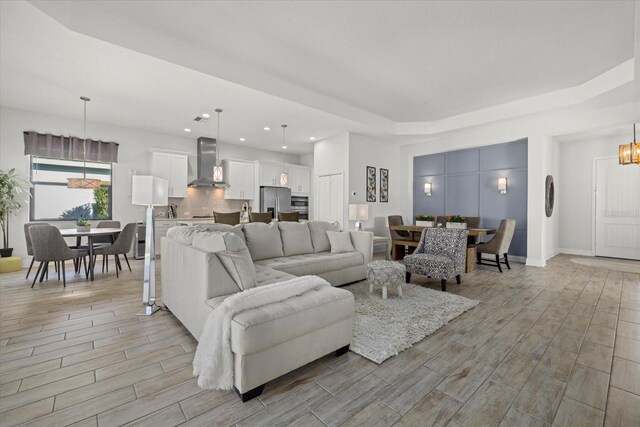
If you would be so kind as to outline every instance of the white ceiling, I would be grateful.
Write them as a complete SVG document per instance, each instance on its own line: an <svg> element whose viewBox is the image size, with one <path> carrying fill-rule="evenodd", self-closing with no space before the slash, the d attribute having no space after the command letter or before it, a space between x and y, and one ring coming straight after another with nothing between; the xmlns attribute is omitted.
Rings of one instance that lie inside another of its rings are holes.
<svg viewBox="0 0 640 427"><path fill-rule="evenodd" d="M430 122L581 85L634 57L634 3L630 1L522 1L444 2L356 1L335 2L129 1L39 1L0 3L0 104L30 110L80 117L79 95L91 95L90 120L184 135L183 127L193 128L192 135L215 136L214 107L223 107L221 140L233 142L244 136L247 145L278 150L281 144L280 123L288 123L288 144L294 152L310 152L309 137L320 139L346 131L383 135L390 139L400 122ZM194 124L190 119L205 111L213 115L207 124ZM392 137L399 142L413 139L406 135ZM270 126L273 130L266 134L261 127Z"/></svg>

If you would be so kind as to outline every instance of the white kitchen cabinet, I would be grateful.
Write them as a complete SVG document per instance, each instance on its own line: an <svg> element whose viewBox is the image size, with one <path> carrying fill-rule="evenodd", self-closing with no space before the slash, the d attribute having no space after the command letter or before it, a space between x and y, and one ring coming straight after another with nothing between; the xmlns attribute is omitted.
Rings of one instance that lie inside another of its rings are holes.
<svg viewBox="0 0 640 427"><path fill-rule="evenodd" d="M183 198L187 196L188 176L188 155L162 152L152 152L151 157L151 175L162 178L167 179L168 183L168 193L169 197Z"/></svg>
<svg viewBox="0 0 640 427"><path fill-rule="evenodd" d="M233 160L224 160L223 165L225 177L225 182L229 185L225 190L224 199L253 200L255 195L254 187L254 171L255 167L253 162Z"/></svg>
<svg viewBox="0 0 640 427"><path fill-rule="evenodd" d="M296 194L307 195L311 192L311 172L310 168L304 166L287 164L286 169L288 174L288 178L289 184L288 186L291 190L292 194Z"/></svg>
<svg viewBox="0 0 640 427"><path fill-rule="evenodd" d="M155 254L158 255L161 253L161 244L162 238L166 236L169 229L177 225L177 221L173 220L156 220L155 223L154 233L155 241Z"/></svg>
<svg viewBox="0 0 640 427"><path fill-rule="evenodd" d="M259 178L259 186L280 186L280 175L283 170L283 164L264 162L258 162Z"/></svg>

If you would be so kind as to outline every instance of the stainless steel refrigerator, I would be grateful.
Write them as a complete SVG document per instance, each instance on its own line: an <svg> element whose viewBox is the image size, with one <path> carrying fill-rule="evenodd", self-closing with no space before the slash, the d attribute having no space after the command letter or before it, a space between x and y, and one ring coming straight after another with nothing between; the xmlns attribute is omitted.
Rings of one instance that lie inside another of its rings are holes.
<svg viewBox="0 0 640 427"><path fill-rule="evenodd" d="M272 214L272 218L277 219L280 212L291 212L291 191L289 188L281 187L272 187L264 186L260 188L260 212L269 212Z"/></svg>

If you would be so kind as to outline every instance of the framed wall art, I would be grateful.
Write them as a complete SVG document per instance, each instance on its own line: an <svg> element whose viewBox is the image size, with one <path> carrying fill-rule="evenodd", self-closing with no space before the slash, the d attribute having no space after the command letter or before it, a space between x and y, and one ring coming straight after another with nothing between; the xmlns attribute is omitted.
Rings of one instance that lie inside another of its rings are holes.
<svg viewBox="0 0 640 427"><path fill-rule="evenodd" d="M380 202L388 203L388 196L389 184L388 180L389 176L389 172L388 169L380 168L380 194L379 198Z"/></svg>
<svg viewBox="0 0 640 427"><path fill-rule="evenodd" d="M376 183L377 179L376 174L376 167L366 166L367 190L366 188L367 199L366 197L367 202L376 202Z"/></svg>

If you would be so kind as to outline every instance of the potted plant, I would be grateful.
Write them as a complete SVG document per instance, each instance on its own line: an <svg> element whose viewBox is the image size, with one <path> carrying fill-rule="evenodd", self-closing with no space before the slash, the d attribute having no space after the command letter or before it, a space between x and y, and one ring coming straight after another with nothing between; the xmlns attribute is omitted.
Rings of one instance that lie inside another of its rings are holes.
<svg viewBox="0 0 640 427"><path fill-rule="evenodd" d="M9 216L19 211L30 195L29 190L31 186L28 180L17 174L13 167L9 172L0 171L0 220L3 236L3 246L0 252L0 257L11 257L13 248L9 247Z"/></svg>
<svg viewBox="0 0 640 427"><path fill-rule="evenodd" d="M416 215L416 225L419 226L430 227L434 227L435 225L435 217L431 215L426 215L418 214L420 215Z"/></svg>
<svg viewBox="0 0 640 427"><path fill-rule="evenodd" d="M467 228L466 217L458 215L448 215L447 218L446 228L452 228L465 229Z"/></svg>
<svg viewBox="0 0 640 427"><path fill-rule="evenodd" d="M76 220L76 227L78 232L83 232L90 231L91 225L91 224L88 220L84 218L79 218L81 219Z"/></svg>

